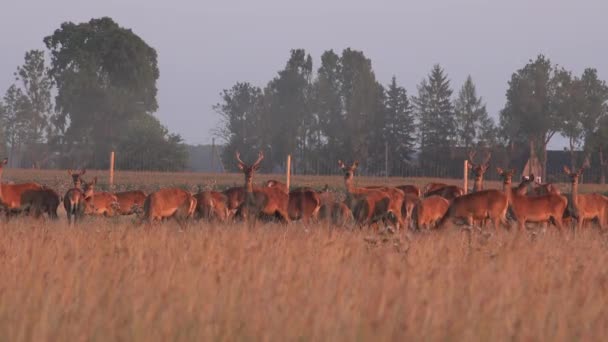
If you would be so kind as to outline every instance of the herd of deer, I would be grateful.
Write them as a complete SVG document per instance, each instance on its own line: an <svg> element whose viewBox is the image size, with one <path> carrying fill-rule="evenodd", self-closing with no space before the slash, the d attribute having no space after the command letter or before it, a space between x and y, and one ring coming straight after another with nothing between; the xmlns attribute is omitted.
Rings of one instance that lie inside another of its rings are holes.
<svg viewBox="0 0 608 342"><path fill-rule="evenodd" d="M141 191L133 191L114 193L94 191L98 178L86 183L82 177L86 171L68 171L74 186L61 198L54 190L36 183L8 184L0 183L0 207L6 214L27 213L37 218L46 212L50 218L57 218L57 209L62 200L69 223L79 221L85 214L111 216L137 214L146 222L158 221L173 218L181 224L192 217L221 222L237 219L245 220L253 227L259 219L277 219L285 223L297 220L305 222L327 222L341 226L350 224L379 227L382 223L385 227L425 229L463 221L469 226L476 225L483 226L491 220L496 230L501 225L509 227L508 218L514 220L521 231L529 221L544 224L551 223L561 230L565 223L572 224L574 219L579 230L585 222L597 220L602 230L608 223L608 197L596 193L578 194L578 182L584 168L574 172L565 166L564 171L571 179L571 194L567 196L561 194L558 189L550 184L536 184L533 176L524 176L518 186L512 187L513 170L496 169L503 182L503 189L483 189L483 177L489 167L490 154L479 164L474 162L474 153L469 154L469 166L475 179L472 191L468 193L460 187L441 183L427 183L422 192L415 185L357 187L354 183L354 174L358 166L357 160L350 166L338 161L344 176L346 197L343 201L325 187L321 192L305 186L289 190L286 185L275 180L268 181L262 186L254 186L253 178L264 156L261 151L253 164L243 163L237 151L236 160L245 177L244 186L230 188L224 191L205 191L194 194L179 188L164 188L147 195ZM6 160L0 164L0 182Z"/></svg>

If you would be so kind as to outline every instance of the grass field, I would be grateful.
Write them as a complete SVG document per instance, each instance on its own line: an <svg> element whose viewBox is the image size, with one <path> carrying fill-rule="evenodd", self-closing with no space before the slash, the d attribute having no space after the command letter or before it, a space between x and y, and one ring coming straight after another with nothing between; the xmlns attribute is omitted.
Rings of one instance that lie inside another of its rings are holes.
<svg viewBox="0 0 608 342"><path fill-rule="evenodd" d="M294 340L532 340L602 340L608 331L608 236L595 229L587 229L574 237L568 233L560 235L552 229L534 234L501 231L469 234L456 228L438 232L384 236L368 232L315 227L267 225L251 231L239 224L220 227L197 224L182 230L172 223L150 229L135 228L129 223L90 218L81 227L71 228L61 221L41 224L27 219L15 219L0 228L0 341L77 341Z"/></svg>
<svg viewBox="0 0 608 342"><path fill-rule="evenodd" d="M608 332L608 234L590 227L574 235L568 230L561 234L551 228L518 233L514 230L471 232L455 228L427 233L376 234L370 230L338 229L321 225L307 226L297 223L287 226L266 224L251 230L240 224L213 226L200 221L182 229L173 222L151 227L133 225L135 218L88 218L78 227L68 227L62 211L57 222L17 218L0 225L0 341L118 341L263 340L267 341L318 340L346 341L361 340L550 340L555 341L602 340ZM220 188L243 182L240 175L133 173L117 173L118 188L142 188L149 192L161 186L175 185L195 189L199 186ZM63 191L70 185L65 171L5 170L5 178L17 181L36 181ZM343 187L341 176L295 177L295 185ZM415 183L421 185L429 180L389 178L389 184ZM360 185L385 184L385 178L360 178ZM105 174L87 171L87 179L97 174L106 182ZM587 186L586 191L600 191L599 186ZM262 175L258 181L279 177Z"/></svg>

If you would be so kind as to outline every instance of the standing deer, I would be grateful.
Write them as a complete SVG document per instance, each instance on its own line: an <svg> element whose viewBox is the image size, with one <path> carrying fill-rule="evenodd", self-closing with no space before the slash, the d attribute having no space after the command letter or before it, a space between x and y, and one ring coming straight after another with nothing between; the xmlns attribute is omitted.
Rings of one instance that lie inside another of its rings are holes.
<svg viewBox="0 0 608 342"><path fill-rule="evenodd" d="M433 182L426 184L422 191L422 194L425 196L431 196L428 194L437 190L448 186L448 184L442 183Z"/></svg>
<svg viewBox="0 0 608 342"><path fill-rule="evenodd" d="M187 219L192 217L196 209L197 201L195 197L190 192L177 188L164 188L148 195L144 203L144 210L143 221L150 223L160 221L164 219L173 218L177 221L180 226L184 226Z"/></svg>
<svg viewBox="0 0 608 342"><path fill-rule="evenodd" d="M250 227L254 227L256 223L257 219L260 214L264 214L270 216L278 216L285 224L290 222L288 211L289 195L282 190L272 187L253 188L253 177L256 171L260 168L260 164L264 157L263 152L260 151L257 159L253 164L249 165L243 162L240 158L239 152L236 152L236 158L239 169L243 172L245 179L244 187L245 191L245 197L243 202L239 207L238 212L241 216L249 221Z"/></svg>
<svg viewBox="0 0 608 342"><path fill-rule="evenodd" d="M608 198L599 194L594 193L588 194L579 194L578 189L579 179L583 172L584 166L580 168L577 172L572 172L569 167L564 166L564 172L570 177L571 183L571 191L570 212L573 217L577 219L577 224L576 228L580 230L582 228L584 220L591 220L597 217L599 225L603 229L606 225L607 214L608 206Z"/></svg>
<svg viewBox="0 0 608 342"><path fill-rule="evenodd" d="M491 219L497 231L499 224L507 225L506 215L511 193L511 185L513 170L507 171L497 168L497 169L503 180L503 190L483 190L454 198L446 213L440 221L437 227L443 228L448 221L452 221L457 218L464 219L467 224L471 227L473 220L483 220L487 218Z"/></svg>
<svg viewBox="0 0 608 342"><path fill-rule="evenodd" d="M464 195L465 192L463 188L457 186L451 185L447 185L431 191L430 191L425 194L425 197L428 197L436 195L443 197L449 201L451 201L460 196Z"/></svg>
<svg viewBox="0 0 608 342"><path fill-rule="evenodd" d="M414 196L418 198L421 196L421 192L419 188L417 186L413 185L400 185L402 186L397 186L396 188L402 191L406 195L410 195Z"/></svg>
<svg viewBox="0 0 608 342"><path fill-rule="evenodd" d="M72 224L72 215L74 218L74 222L81 219L82 215L84 214L85 200L85 195L81 188L83 182L81 177L86 173L85 169L75 172L71 170L68 170L68 175L72 178L73 184L73 188L69 189L64 196L63 202L66 215L68 220L68 224Z"/></svg>
<svg viewBox="0 0 608 342"><path fill-rule="evenodd" d="M329 186L326 184L324 188L320 191L318 193L321 205L318 216L320 221L328 221L337 226L344 226L351 223L354 219L352 212L344 202L336 198L335 194L329 191Z"/></svg>
<svg viewBox="0 0 608 342"><path fill-rule="evenodd" d="M85 182L83 186L85 197L84 214L94 215L113 216L119 210L119 205L117 197L111 193L107 192L95 192L95 187L97 183L97 177L94 177L93 182Z"/></svg>
<svg viewBox="0 0 608 342"><path fill-rule="evenodd" d="M337 162L344 174L344 181L347 192L347 196L345 203L351 210L356 221L361 225L370 225L380 220L387 220L389 212L396 217L401 214L401 206L394 208L391 204L391 196L381 188L363 188L355 187L353 183L354 173L358 166L358 161L356 161L350 166L346 166L341 160Z"/></svg>
<svg viewBox="0 0 608 342"><path fill-rule="evenodd" d="M288 209L288 213L291 220L297 220L301 219L304 223L308 224L311 219L317 220L321 204L320 198L316 191L312 189L304 187L305 188L297 188L291 191L288 191L286 184L275 180L268 180L265 185L270 188L274 187L288 194L289 198Z"/></svg>
<svg viewBox="0 0 608 342"><path fill-rule="evenodd" d="M510 189L511 193L509 201L512 211L515 216L520 231L524 231L526 222L545 222L552 220L561 232L562 226L562 218L567 205L567 201L566 197L556 194L551 194L536 196L527 196L525 193L527 186L535 178L522 178L522 183L514 190L505 184L505 191ZM503 177L507 171L499 170L499 174Z"/></svg>
<svg viewBox="0 0 608 342"><path fill-rule="evenodd" d="M474 163L475 151L470 151L467 166L472 172L474 177L474 181L473 192L477 192L478 191L483 190L483 177L489 166L489 161L491 157L491 153L489 152L487 153L485 158L483 162L478 164Z"/></svg>
<svg viewBox="0 0 608 342"><path fill-rule="evenodd" d="M117 192L113 194L116 198L118 203L118 213L121 215L130 215L138 212L143 209L143 205L147 196L143 191L136 190L136 191Z"/></svg>
<svg viewBox="0 0 608 342"><path fill-rule="evenodd" d="M60 203L60 196L52 189L45 187L41 189L27 190L21 196L22 209L32 214L34 218L39 218L44 213L46 213L50 219L58 219L57 210Z"/></svg>
<svg viewBox="0 0 608 342"><path fill-rule="evenodd" d="M194 195L197 201L196 213L198 218L204 218L210 221L216 220L223 223L229 217L228 198L224 193L215 191L203 191Z"/></svg>
<svg viewBox="0 0 608 342"><path fill-rule="evenodd" d="M424 229L428 229L432 227L444 216L450 205L450 202L441 196L433 195L422 199L418 202L415 208L413 218L416 230Z"/></svg>

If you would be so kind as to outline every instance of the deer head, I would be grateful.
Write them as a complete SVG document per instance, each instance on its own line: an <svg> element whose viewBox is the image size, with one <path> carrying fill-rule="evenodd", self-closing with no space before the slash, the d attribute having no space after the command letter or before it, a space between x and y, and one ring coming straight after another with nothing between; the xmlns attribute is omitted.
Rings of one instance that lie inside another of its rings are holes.
<svg viewBox="0 0 608 342"><path fill-rule="evenodd" d="M359 164L359 162L358 161L354 161L354 163L350 166L345 165L342 160L338 160L338 164L341 170L343 171L345 180L350 180L354 177L354 173L357 168Z"/></svg>
<svg viewBox="0 0 608 342"><path fill-rule="evenodd" d="M94 189L97 183L97 177L94 177L93 181L91 182L87 182L83 181L84 185L83 186L84 197L87 198L92 197L94 193Z"/></svg>
<svg viewBox="0 0 608 342"><path fill-rule="evenodd" d="M578 171L574 172L567 166L564 166L563 168L564 172L570 179L572 184L578 184L580 176L581 176L584 170L584 166L579 169Z"/></svg>
<svg viewBox="0 0 608 342"><path fill-rule="evenodd" d="M476 153L475 151L471 151L469 152L468 163L468 168L471 169L476 178L481 178L483 175L487 170L489 166L489 161L491 157L491 153L489 152L486 153L486 156L482 163L478 164L474 163L474 158Z"/></svg>
<svg viewBox="0 0 608 342"><path fill-rule="evenodd" d="M69 176L71 176L73 181L74 187L79 189L82 183L82 179L81 176L85 174L86 173L86 169L83 169L79 171L76 171L76 172L70 169L67 170Z"/></svg>
<svg viewBox="0 0 608 342"><path fill-rule="evenodd" d="M237 160L239 169L244 173L245 177L245 182L247 186L252 185L253 175L254 177L255 172L259 170L261 161L264 159L264 155L262 151L259 151L257 160L253 164L249 165L243 162L240 158L240 153L237 151L235 155Z"/></svg>
<svg viewBox="0 0 608 342"><path fill-rule="evenodd" d="M503 184L507 185L511 184L513 175L515 174L515 170L513 169L508 170L504 170L501 168L498 167L496 168L497 172L502 179L503 180Z"/></svg>

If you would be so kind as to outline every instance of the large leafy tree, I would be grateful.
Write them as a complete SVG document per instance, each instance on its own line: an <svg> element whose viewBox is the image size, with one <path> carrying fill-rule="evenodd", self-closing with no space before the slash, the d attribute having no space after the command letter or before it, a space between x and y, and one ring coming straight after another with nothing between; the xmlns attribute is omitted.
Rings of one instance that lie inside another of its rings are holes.
<svg viewBox="0 0 608 342"><path fill-rule="evenodd" d="M608 87L605 81L599 79L596 69L590 68L586 68L583 73L580 80L583 93L582 116L582 126L584 138L584 145L587 153L593 153L597 152L598 159L601 169L600 180L603 185L606 180L606 172L608 172L608 161L604 153L608 148Z"/></svg>
<svg viewBox="0 0 608 342"><path fill-rule="evenodd" d="M50 74L57 86L56 107L57 112L56 124L63 134L63 143L68 146L67 154L75 148L84 148L92 160L92 167L106 167L109 151L117 146L119 138L128 133L127 121L151 114L157 110L157 91L156 82L159 76L156 51L131 30L121 27L110 18L105 17L78 24L68 22L64 23L51 35L44 38L44 42L51 53L51 63Z"/></svg>
<svg viewBox="0 0 608 342"><path fill-rule="evenodd" d="M546 178L546 147L551 138L560 130L562 123L558 114L552 106L554 92L552 79L555 69L550 60L543 55L539 55L535 60L530 60L528 64L514 73L509 81L506 96L507 101L504 108L501 112L501 123L504 134L510 142L528 143L530 152L530 158L534 159L538 156L541 163L543 178Z"/></svg>
<svg viewBox="0 0 608 342"><path fill-rule="evenodd" d="M28 98L18 86L12 85L7 90L0 105L0 122L2 125L2 135L4 139L11 164L15 166L20 166L21 158L25 145L29 138L30 131L28 125L30 115L32 111L32 105Z"/></svg>
<svg viewBox="0 0 608 342"><path fill-rule="evenodd" d="M418 87L418 95L412 99L415 105L419 128L419 141L421 152L421 158L423 163L437 164L444 160L456 138L456 123L454 109L451 100L452 92L449 79L440 65L436 64L431 71L427 79L424 79Z"/></svg>
<svg viewBox="0 0 608 342"><path fill-rule="evenodd" d="M396 77L393 76L391 83L387 86L385 102L384 141L387 143L390 163L389 167L392 174L396 174L399 170L399 166L405 161L411 160L414 151L415 139L415 126L413 108L409 100L406 90L397 84Z"/></svg>
<svg viewBox="0 0 608 342"><path fill-rule="evenodd" d="M476 88L471 76L468 76L458 94L458 98L454 101L454 108L456 116L457 132L460 145L468 149L476 144L480 144L488 147L494 144L494 134L495 130L493 121L488 115L485 104L483 102L482 98L477 96Z"/></svg>
<svg viewBox="0 0 608 342"><path fill-rule="evenodd" d="M571 168L577 168L575 151L579 149L583 142L583 109L584 93L581 81L570 72L562 68L556 70L552 78L552 87L551 110L553 114L561 120L560 133L568 139L571 158Z"/></svg>

